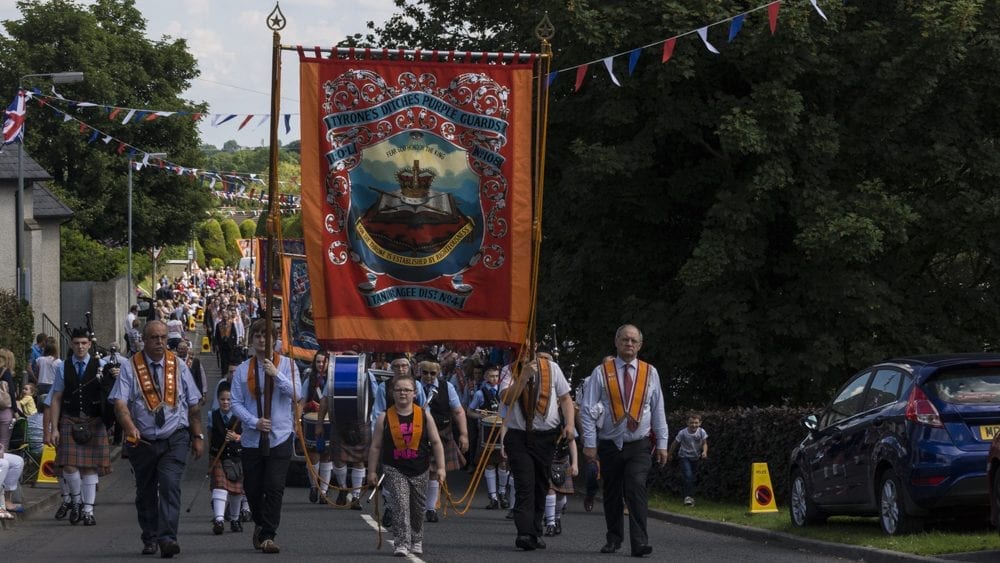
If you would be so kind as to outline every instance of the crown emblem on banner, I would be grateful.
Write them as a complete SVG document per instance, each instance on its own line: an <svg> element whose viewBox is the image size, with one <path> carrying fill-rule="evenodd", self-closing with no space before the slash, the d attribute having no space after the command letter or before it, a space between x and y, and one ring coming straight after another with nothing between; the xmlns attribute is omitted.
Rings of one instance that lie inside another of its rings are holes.
<svg viewBox="0 0 1000 563"><path fill-rule="evenodd" d="M427 198L430 192L431 185L436 176L436 172L432 169L426 168L421 169L419 165L419 161L414 161L413 166L406 166L396 172L396 177L401 189L403 197L410 198L423 199Z"/></svg>

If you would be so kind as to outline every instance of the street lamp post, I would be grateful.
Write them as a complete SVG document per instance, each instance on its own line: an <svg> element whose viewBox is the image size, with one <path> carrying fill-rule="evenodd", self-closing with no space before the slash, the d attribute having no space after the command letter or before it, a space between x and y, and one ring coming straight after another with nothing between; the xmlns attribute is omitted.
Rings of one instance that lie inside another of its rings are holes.
<svg viewBox="0 0 1000 563"><path fill-rule="evenodd" d="M18 160L17 164L18 178L18 184L16 194L15 209L16 275L16 293L19 300L31 302L30 285L30 269L25 266L24 259L25 255L24 248L24 211L23 207L24 195L23 150L24 138L22 129L21 140L18 144ZM84 79L84 74L80 72L60 72L58 73L50 73L28 74L20 77L18 83L18 94L22 89L22 85L27 78L47 78L54 84L60 84L80 82Z"/></svg>
<svg viewBox="0 0 1000 563"><path fill-rule="evenodd" d="M133 231L132 224L133 180L133 175L134 161L130 156L129 160L128 181L128 201L127 206L128 212L128 271L129 295L128 300L129 308L133 304L136 298L134 289L133 272L133 244L132 235ZM146 153L148 157L154 157L161 158L167 156L167 153Z"/></svg>

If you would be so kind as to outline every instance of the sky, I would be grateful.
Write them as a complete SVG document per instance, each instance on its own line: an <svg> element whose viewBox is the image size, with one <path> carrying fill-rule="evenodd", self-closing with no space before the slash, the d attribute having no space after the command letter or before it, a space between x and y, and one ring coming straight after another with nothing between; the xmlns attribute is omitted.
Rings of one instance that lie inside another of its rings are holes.
<svg viewBox="0 0 1000 563"><path fill-rule="evenodd" d="M267 146L269 136L268 123L257 126L261 116L270 113L272 31L266 25L267 16L275 7L275 0L136 0L135 5L147 21L146 32L149 39L158 40L164 35L185 39L202 73L181 96L192 101L209 103L208 113L235 114L242 116L213 128L210 117L201 121L202 141L220 148L228 140L234 140L243 146ZM365 32L367 20L381 24L394 13L393 0L282 0L279 6L288 23L281 33L281 45L293 45L330 47L348 35ZM290 133L286 135L283 126L279 128L279 141L283 144L299 139L298 57L294 51L282 51L281 114L293 113ZM0 0L0 20L21 19L14 0ZM247 114L256 115L241 131L237 128ZM39 72L58 72L78 69L39 69ZM180 108L139 108L166 111ZM78 5L91 3L77 0Z"/></svg>

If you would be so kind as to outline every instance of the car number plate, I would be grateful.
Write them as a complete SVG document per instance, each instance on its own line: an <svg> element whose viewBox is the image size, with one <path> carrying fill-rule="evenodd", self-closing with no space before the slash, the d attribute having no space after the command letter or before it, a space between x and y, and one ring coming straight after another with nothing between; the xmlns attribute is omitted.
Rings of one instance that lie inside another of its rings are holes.
<svg viewBox="0 0 1000 563"><path fill-rule="evenodd" d="M992 441L995 436L1000 433L1000 425L984 425L979 427L979 431L981 439L985 441Z"/></svg>

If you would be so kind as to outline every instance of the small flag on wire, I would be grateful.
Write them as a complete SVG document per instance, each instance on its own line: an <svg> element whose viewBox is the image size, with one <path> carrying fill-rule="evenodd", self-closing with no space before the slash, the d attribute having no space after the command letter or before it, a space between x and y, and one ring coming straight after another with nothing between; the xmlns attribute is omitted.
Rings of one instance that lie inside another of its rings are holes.
<svg viewBox="0 0 1000 563"><path fill-rule="evenodd" d="M25 103L26 99L24 90L19 90L15 98L6 111L3 129L3 145L11 144L19 141L23 142L24 125L25 115Z"/></svg>

